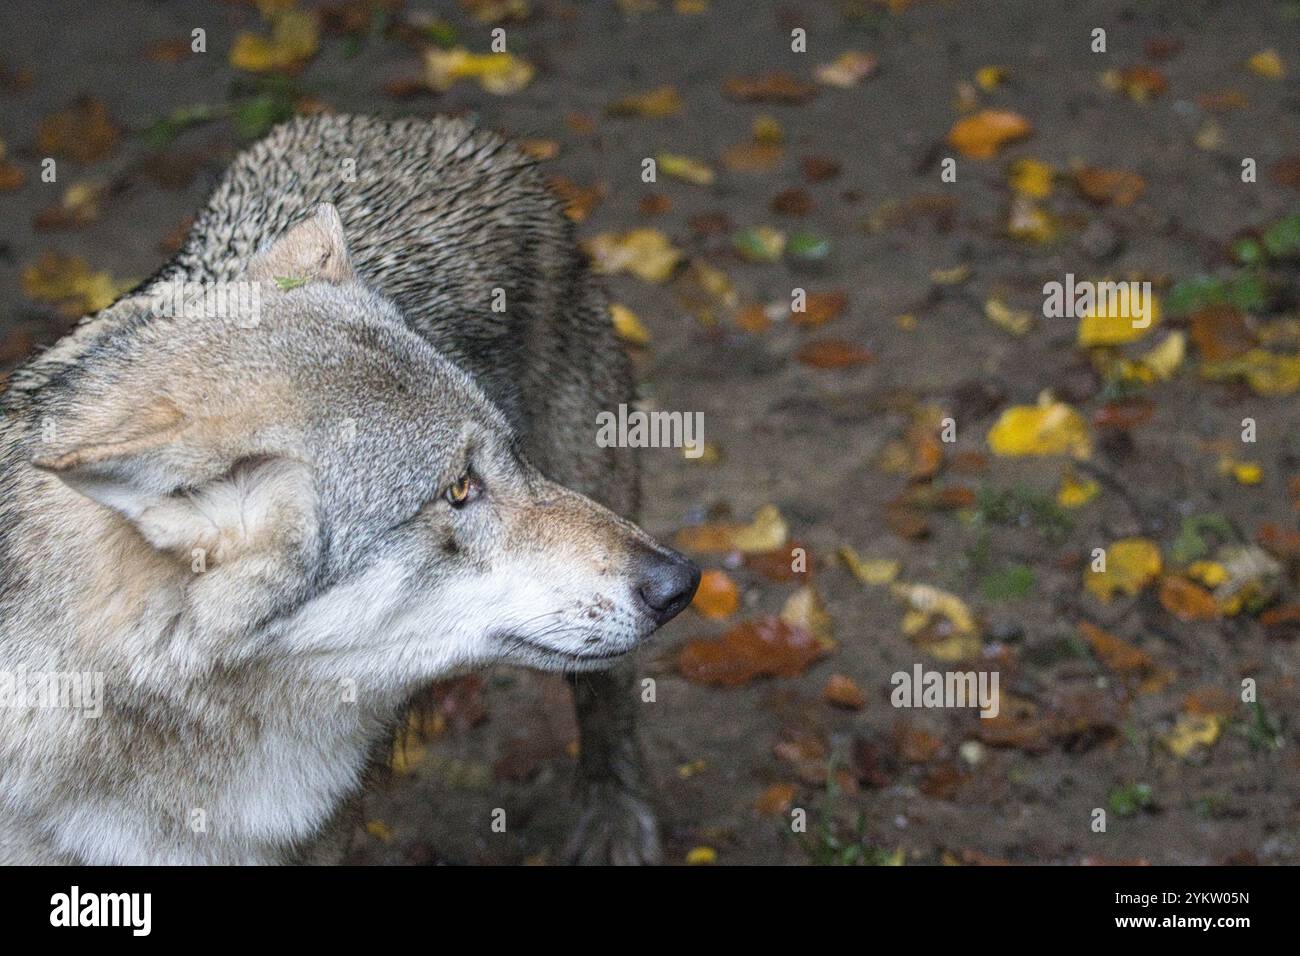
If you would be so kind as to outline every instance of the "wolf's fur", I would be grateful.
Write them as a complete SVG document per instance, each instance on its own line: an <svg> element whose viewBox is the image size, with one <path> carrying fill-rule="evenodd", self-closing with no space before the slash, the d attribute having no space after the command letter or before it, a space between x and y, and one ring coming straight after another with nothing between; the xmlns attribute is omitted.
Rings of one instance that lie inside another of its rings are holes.
<svg viewBox="0 0 1300 956"><path fill-rule="evenodd" d="M358 791L368 759L414 692L431 680L498 660L577 673L585 809L574 851L582 859L653 860L657 841L639 775L627 666L605 669L663 621L642 596L645 571L687 566L628 522L637 510L637 469L630 451L595 446L596 413L630 400L629 370L561 215L527 160L500 139L461 122L338 116L289 122L238 158L222 179L181 252L141 289L89 320L13 376L0 419L0 672L91 672L105 676L103 716L92 720L66 708L0 708L0 861L151 862L280 862L298 857ZM153 296L173 281L257 283L260 315L160 318ZM455 508L442 493L469 472L479 497ZM492 311L494 289L504 289L506 311Z"/></svg>

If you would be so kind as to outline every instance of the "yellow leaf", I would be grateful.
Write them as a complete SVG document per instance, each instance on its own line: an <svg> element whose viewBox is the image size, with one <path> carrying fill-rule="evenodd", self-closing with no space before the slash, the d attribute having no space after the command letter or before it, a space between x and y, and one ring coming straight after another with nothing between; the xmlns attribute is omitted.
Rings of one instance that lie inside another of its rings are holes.
<svg viewBox="0 0 1300 956"><path fill-rule="evenodd" d="M978 70L975 76L976 84L986 92L990 92L1003 84L1009 77L1011 72L1009 68L1002 66L986 66Z"/></svg>
<svg viewBox="0 0 1300 956"><path fill-rule="evenodd" d="M716 849L706 846L698 846L693 848L687 853L686 860L687 865L710 865L716 863L717 857Z"/></svg>
<svg viewBox="0 0 1300 956"><path fill-rule="evenodd" d="M1248 68L1256 74L1267 79L1280 80L1285 77L1285 69L1280 57L1275 49L1269 48L1253 55L1247 61Z"/></svg>
<svg viewBox="0 0 1300 956"><path fill-rule="evenodd" d="M1162 743L1177 757L1185 758L1198 746L1208 747L1214 744L1220 735L1224 719L1222 715L1208 714L1183 714L1177 721L1173 729L1160 737Z"/></svg>
<svg viewBox="0 0 1300 956"><path fill-rule="evenodd" d="M1129 283L1097 282L1094 286L1096 292L1095 299L1080 320L1077 339L1079 346L1087 347L1119 345L1139 339L1150 333L1160 320L1160 305L1157 297L1139 292L1130 293L1132 287Z"/></svg>
<svg viewBox="0 0 1300 956"><path fill-rule="evenodd" d="M1061 486L1056 497L1057 502L1061 507L1074 509L1084 506L1095 498L1101 489L1098 482L1092 479L1080 480L1072 470L1064 475Z"/></svg>
<svg viewBox="0 0 1300 956"><path fill-rule="evenodd" d="M592 260L593 271L603 274L628 272L646 281L663 282L670 276L681 257L681 253L659 230L642 228L623 233L600 234L582 245Z"/></svg>
<svg viewBox="0 0 1300 956"><path fill-rule="evenodd" d="M683 102L677 90L670 84L645 93L629 96L616 101L608 107L607 113L614 116L639 116L651 118L662 118L680 113L683 108Z"/></svg>
<svg viewBox="0 0 1300 956"><path fill-rule="evenodd" d="M915 638L924 634L922 648L929 656L942 661L958 661L978 656L982 646L974 619L967 606L959 597L929 585L896 583L890 588L894 596L904 600L910 608L903 617L902 628L907 636Z"/></svg>
<svg viewBox="0 0 1300 956"><path fill-rule="evenodd" d="M1011 166L1008 179L1009 185L1015 192L1033 199L1047 198L1052 192L1055 171L1049 164L1030 158L1016 160Z"/></svg>
<svg viewBox="0 0 1300 956"><path fill-rule="evenodd" d="M1055 239L1059 231L1059 223L1054 216L1025 196L1017 195L1012 199L1007 222L1007 232L1011 237L1032 243L1043 244Z"/></svg>
<svg viewBox="0 0 1300 956"><path fill-rule="evenodd" d="M1230 475L1240 484L1249 486L1259 484L1263 476L1262 467L1257 463L1226 457L1220 461L1219 469L1222 474Z"/></svg>
<svg viewBox="0 0 1300 956"><path fill-rule="evenodd" d="M1255 393L1264 396L1275 396L1288 395L1300 390L1300 353L1293 355L1280 355L1261 349L1252 349L1244 355L1223 361L1202 363L1202 374L1206 377L1215 380L1243 378Z"/></svg>
<svg viewBox="0 0 1300 956"><path fill-rule="evenodd" d="M805 585L787 599L780 614L780 619L791 627L802 629L808 633L826 650L832 650L835 645L832 635L832 622L818 594L811 585Z"/></svg>
<svg viewBox="0 0 1300 956"><path fill-rule="evenodd" d="M425 51L425 79L432 90L444 92L463 79L476 79L484 90L493 94L502 95L518 92L530 83L536 71L531 65L509 53L474 54L462 46L446 50L431 48Z"/></svg>
<svg viewBox="0 0 1300 956"><path fill-rule="evenodd" d="M1158 547L1152 541L1142 538L1129 538L1114 542L1105 553L1105 571L1095 573L1090 566L1084 573L1084 585L1087 590L1108 604L1117 591L1130 596L1137 594L1148 584L1160 576L1163 569L1162 557Z"/></svg>
<svg viewBox="0 0 1300 956"><path fill-rule="evenodd" d="M668 153L661 153L656 156L657 167L666 175L681 179L699 185L709 185L715 180L715 173L709 166L699 161L683 155Z"/></svg>
<svg viewBox="0 0 1300 956"><path fill-rule="evenodd" d="M1195 562L1189 566L1186 572L1188 577L1198 581L1209 588L1216 588L1227 580L1229 575L1224 565L1218 562L1201 560Z"/></svg>
<svg viewBox="0 0 1300 956"><path fill-rule="evenodd" d="M610 303L609 308L611 320L617 334L623 339L631 344L639 346L647 345L650 340L650 335L634 312L625 306L615 303Z"/></svg>
<svg viewBox="0 0 1300 956"><path fill-rule="evenodd" d="M1001 299L994 297L985 302L984 310L986 317L1002 328L1016 335L1024 335L1032 328L1034 319L1032 313L1027 310L1018 310L1010 308Z"/></svg>
<svg viewBox="0 0 1300 956"><path fill-rule="evenodd" d="M854 549L844 545L839 552L842 561L857 578L868 585L883 585L893 582L901 569L900 561L885 558L861 559Z"/></svg>
<svg viewBox="0 0 1300 956"><path fill-rule="evenodd" d="M878 63L877 57L857 51L846 51L831 63L818 66L815 71L815 78L823 84L843 88L853 87L876 70Z"/></svg>
<svg viewBox="0 0 1300 956"><path fill-rule="evenodd" d="M1005 410L988 434L987 439L990 448L995 454L1008 457L1068 454L1080 459L1087 458L1091 452L1091 443L1086 422L1080 414L1065 403L1052 400L1048 394L1040 396L1038 406L1014 406Z"/></svg>
<svg viewBox="0 0 1300 956"><path fill-rule="evenodd" d="M296 67L312 57L317 51L319 44L319 27L315 13L288 8L268 12L272 32L269 38L246 31L238 34L229 54L229 63L236 68L251 72L265 72Z"/></svg>
<svg viewBox="0 0 1300 956"><path fill-rule="evenodd" d="M750 525L738 529L732 539L735 547L745 553L756 553L775 550L783 546L788 539L788 527L784 519L775 505L765 505L757 511Z"/></svg>
<svg viewBox="0 0 1300 956"><path fill-rule="evenodd" d="M93 272L79 256L64 256L47 251L36 263L23 269L22 287L25 294L34 300L55 303L63 314L74 317L81 317L105 308L134 286L136 282L115 280L107 271Z"/></svg>
<svg viewBox="0 0 1300 956"><path fill-rule="evenodd" d="M373 820L366 823L365 826L367 833L385 843L391 843L394 835L390 827L382 821L378 820Z"/></svg>
<svg viewBox="0 0 1300 956"><path fill-rule="evenodd" d="M1141 356L1136 363L1124 363L1122 373L1124 377L1148 382L1169 380L1182 365L1186 352L1186 335L1181 331L1173 331L1157 345Z"/></svg>

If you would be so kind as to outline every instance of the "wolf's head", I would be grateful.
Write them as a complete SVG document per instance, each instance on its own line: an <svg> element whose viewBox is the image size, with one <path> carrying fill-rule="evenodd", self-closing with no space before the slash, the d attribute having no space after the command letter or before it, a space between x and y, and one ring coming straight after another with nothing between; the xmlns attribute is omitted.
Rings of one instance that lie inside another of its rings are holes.
<svg viewBox="0 0 1300 956"><path fill-rule="evenodd" d="M391 304L368 289L353 271L336 211L326 204L258 255L237 287L201 301L184 289L168 304L153 290L118 303L111 330L87 345L82 361L40 391L28 448L51 493L68 497L68 488L103 507L80 512L113 525L121 577L151 575L149 595L139 601L141 615L161 600L171 610L170 639L195 641L189 655L225 664L273 656L317 664L375 686L405 687L458 668L504 660L548 669L591 670L626 652L689 603L699 578L696 566L593 501L546 479L526 461L506 420L471 380L407 327Z"/></svg>

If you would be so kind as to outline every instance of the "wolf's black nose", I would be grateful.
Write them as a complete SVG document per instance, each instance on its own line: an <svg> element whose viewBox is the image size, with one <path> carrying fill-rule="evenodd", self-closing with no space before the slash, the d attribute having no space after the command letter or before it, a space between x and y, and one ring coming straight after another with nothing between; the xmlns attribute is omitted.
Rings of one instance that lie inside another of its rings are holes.
<svg viewBox="0 0 1300 956"><path fill-rule="evenodd" d="M659 626L673 618L690 603L700 582L701 571L693 562L677 552L664 548L654 551L649 551L639 560L641 581L637 588L637 593Z"/></svg>

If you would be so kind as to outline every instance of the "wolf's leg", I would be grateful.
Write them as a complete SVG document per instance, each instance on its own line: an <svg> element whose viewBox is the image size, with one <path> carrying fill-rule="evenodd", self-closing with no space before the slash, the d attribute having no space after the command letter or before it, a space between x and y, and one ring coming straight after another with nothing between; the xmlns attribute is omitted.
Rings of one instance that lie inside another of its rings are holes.
<svg viewBox="0 0 1300 956"><path fill-rule="evenodd" d="M630 656L604 672L569 675L580 732L580 754L577 786L582 803L581 818L565 853L572 862L587 864L642 864L659 862L661 854L657 823L650 798L636 726L636 660Z"/></svg>

